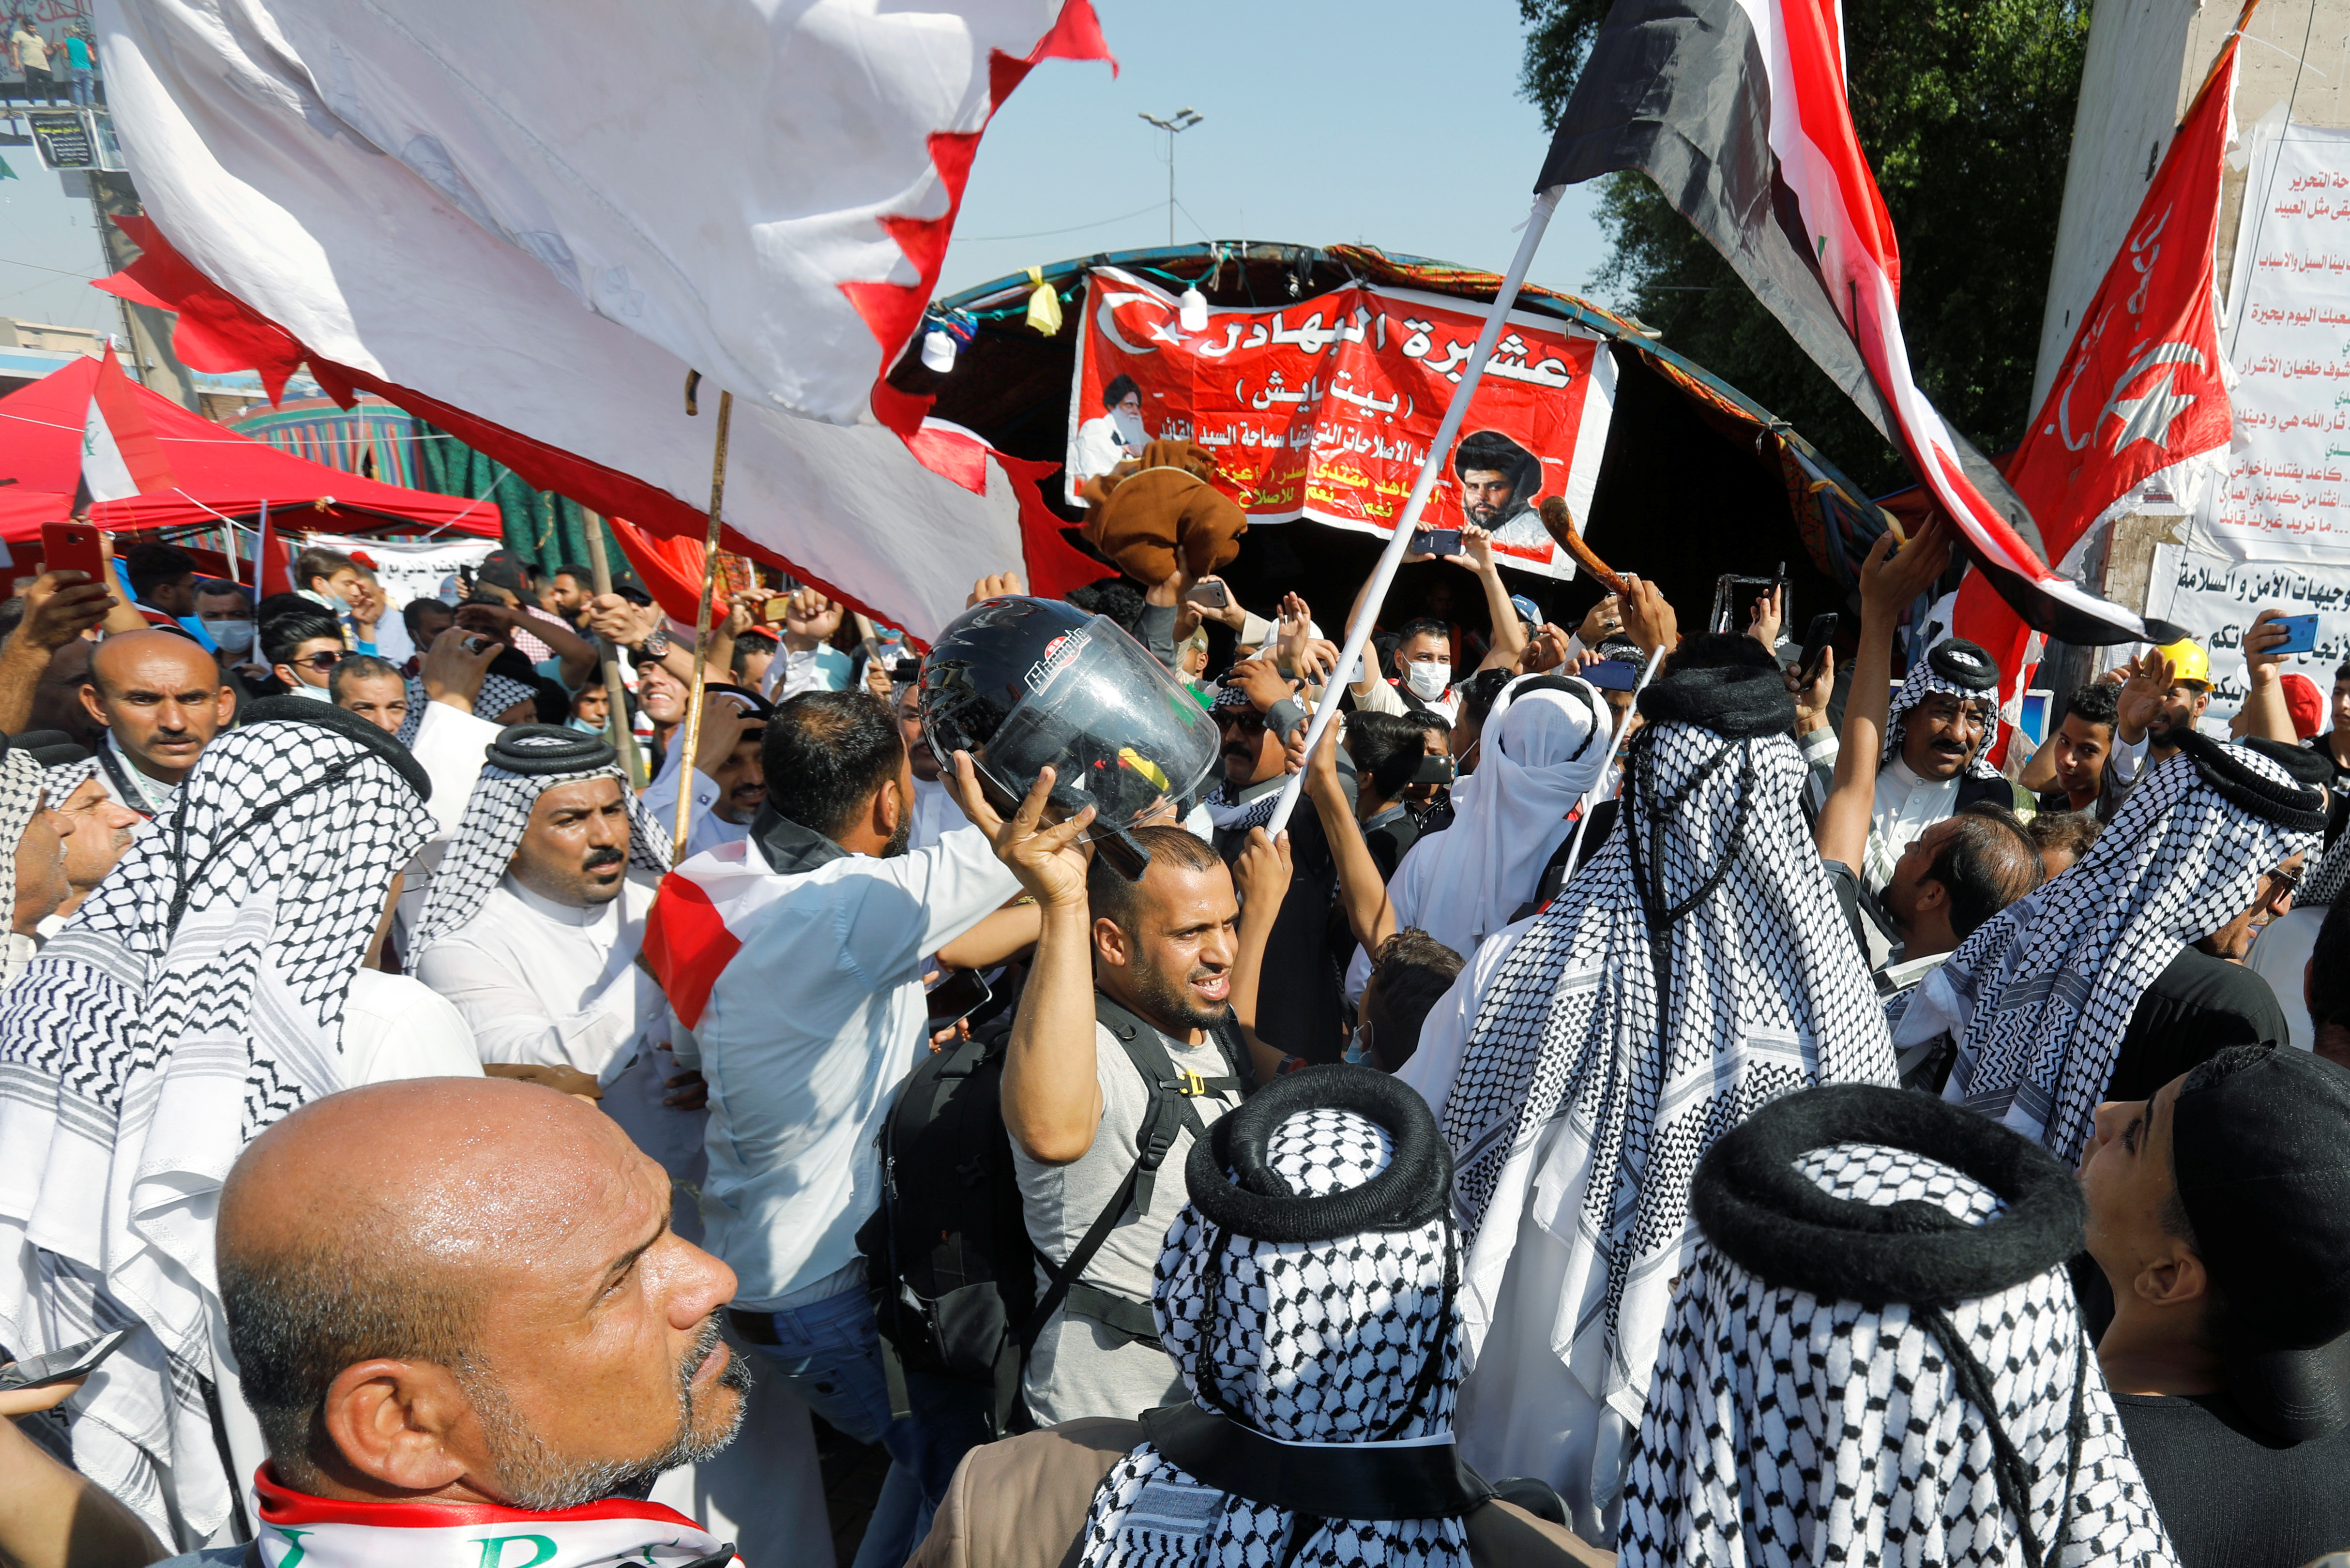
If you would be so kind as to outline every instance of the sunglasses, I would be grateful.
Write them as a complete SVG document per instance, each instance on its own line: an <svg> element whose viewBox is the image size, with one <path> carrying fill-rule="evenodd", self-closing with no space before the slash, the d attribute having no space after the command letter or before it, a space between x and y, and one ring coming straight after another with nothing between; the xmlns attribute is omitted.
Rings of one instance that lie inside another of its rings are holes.
<svg viewBox="0 0 2350 1568"><path fill-rule="evenodd" d="M2280 882L2285 898L2298 899L2303 882L2303 873L2293 871L2282 865L2270 869L2268 875Z"/></svg>
<svg viewBox="0 0 2350 1568"><path fill-rule="evenodd" d="M323 651L318 653L289 660L291 664L301 666L323 673L330 670L336 664L348 656L347 652L334 651Z"/></svg>

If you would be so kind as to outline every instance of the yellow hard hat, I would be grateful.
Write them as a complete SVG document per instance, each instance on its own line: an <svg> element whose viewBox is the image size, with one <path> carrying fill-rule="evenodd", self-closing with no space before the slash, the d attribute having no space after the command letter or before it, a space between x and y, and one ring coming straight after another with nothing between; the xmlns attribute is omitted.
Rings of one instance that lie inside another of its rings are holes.
<svg viewBox="0 0 2350 1568"><path fill-rule="evenodd" d="M2209 653L2201 645L2191 639L2183 638L2176 641L2155 649L2172 665L2175 681L2210 686L2211 679Z"/></svg>

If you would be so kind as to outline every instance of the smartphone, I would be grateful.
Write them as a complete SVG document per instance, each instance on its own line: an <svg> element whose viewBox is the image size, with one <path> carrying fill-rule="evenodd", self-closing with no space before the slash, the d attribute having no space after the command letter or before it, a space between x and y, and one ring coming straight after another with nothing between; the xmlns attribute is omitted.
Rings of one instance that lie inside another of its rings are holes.
<svg viewBox="0 0 2350 1568"><path fill-rule="evenodd" d="M974 970L955 972L926 993L929 1031L933 1033L954 1025L991 1000L992 992L983 975Z"/></svg>
<svg viewBox="0 0 2350 1568"><path fill-rule="evenodd" d="M84 573L91 582L110 586L102 554L99 531L88 523L68 520L44 523L41 526L44 568L47 571L75 570Z"/></svg>
<svg viewBox="0 0 2350 1568"><path fill-rule="evenodd" d="M1818 679L1827 650L1833 642L1840 625L1840 615L1832 611L1814 616L1807 628L1798 668L1798 682L1807 688Z"/></svg>
<svg viewBox="0 0 2350 1568"><path fill-rule="evenodd" d="M1230 597L1226 586L1220 582L1199 582L1185 593L1184 597L1188 601L1211 608L1224 608L1230 604Z"/></svg>
<svg viewBox="0 0 2350 1568"><path fill-rule="evenodd" d="M1455 776L1452 761L1449 755L1430 754L1423 756L1410 782L1415 784L1448 785L1454 782Z"/></svg>
<svg viewBox="0 0 2350 1568"><path fill-rule="evenodd" d="M1593 686L1604 691L1631 691L1637 690L1642 670L1640 667L1627 660L1617 659L1603 659L1583 669L1579 673L1581 678Z"/></svg>
<svg viewBox="0 0 2350 1568"><path fill-rule="evenodd" d="M2049 716L2053 703L2053 692L2046 690L2029 690L2022 694L2020 701L2017 726L2035 750L2044 743L2047 735Z"/></svg>
<svg viewBox="0 0 2350 1568"><path fill-rule="evenodd" d="M1792 622L1792 600L1785 591L1788 583L1783 562L1777 576L1766 578L1724 574L1718 577L1709 628L1715 632L1744 631L1752 602L1774 589L1780 590L1780 623L1783 628Z"/></svg>
<svg viewBox="0 0 2350 1568"><path fill-rule="evenodd" d="M135 1330L126 1328L62 1349L16 1362L0 1371L0 1389L13 1390L47 1386L84 1376L125 1343Z"/></svg>
<svg viewBox="0 0 2350 1568"><path fill-rule="evenodd" d="M1461 530L1455 528L1415 528L1411 548L1416 552L1445 557L1460 554L1461 545Z"/></svg>
<svg viewBox="0 0 2350 1568"><path fill-rule="evenodd" d="M2278 618L2267 624L2290 628L2290 634L2282 643L2273 646L2269 651L2281 654L2310 653L2315 649L2318 616L2314 613L2306 615Z"/></svg>
<svg viewBox="0 0 2350 1568"><path fill-rule="evenodd" d="M786 618L791 602L789 595L776 595L766 599L760 611L760 619L766 624L780 624Z"/></svg>

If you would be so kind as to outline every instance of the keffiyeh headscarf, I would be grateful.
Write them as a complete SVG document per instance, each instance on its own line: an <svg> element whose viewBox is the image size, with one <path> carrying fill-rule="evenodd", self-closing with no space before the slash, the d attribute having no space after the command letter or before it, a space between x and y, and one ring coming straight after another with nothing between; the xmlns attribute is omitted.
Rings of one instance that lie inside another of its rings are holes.
<svg viewBox="0 0 2350 1568"><path fill-rule="evenodd" d="M0 1337L17 1355L57 1349L133 1323L143 1326L81 1397L72 1432L77 1466L139 1514L161 1539L196 1544L228 1520L233 1499L208 1407L217 1398L211 1325L216 1311L211 1217L221 1180L246 1142L296 1107L344 1087L341 1041L343 1002L384 909L390 881L433 829L424 773L383 731L327 704L282 698L252 704L244 724L208 744L171 813L142 835L0 1003Z"/></svg>
<svg viewBox="0 0 2350 1568"><path fill-rule="evenodd" d="M1392 888L1398 925L1418 927L1457 952L1470 953L1483 937L1502 928L1534 896L1545 866L1574 827L1566 816L1598 780L1608 752L1607 711L1596 691L1580 680L1547 674L1523 679L1503 689L1485 723L1482 762L1476 771L1453 784L1454 823L1451 829L1416 841L1396 869Z"/></svg>
<svg viewBox="0 0 2350 1568"><path fill-rule="evenodd" d="M16 885L16 862L19 843L41 805L47 783L44 772L31 753L0 735L0 937L13 937ZM12 979L16 971L15 962L6 963L6 975ZM56 805L62 797L51 795L49 805Z"/></svg>
<svg viewBox="0 0 2350 1568"><path fill-rule="evenodd" d="M1082 1541L1084 1568L1386 1564L1466 1568L1470 1558L1460 1516L1385 1519L1307 1512L1267 1499L1280 1488L1246 1450L1273 1438L1301 1469L1320 1455L1346 1460L1409 1449L1430 1469L1454 1469L1450 1437L1459 1377L1453 1237L1443 1202L1450 1166L1429 1109L1409 1088L1367 1068L1324 1066L1274 1081L1194 1145L1186 1171L1191 1200L1175 1218L1155 1271L1154 1310L1163 1342L1194 1396L1193 1404L1145 1416L1145 1427L1218 1476L1213 1480L1177 1463L1154 1438L1116 1462L1097 1491Z"/></svg>
<svg viewBox="0 0 2350 1568"><path fill-rule="evenodd" d="M1964 769L1967 775L1986 780L2002 776L1990 760L1999 738L2000 725L1997 664L1983 649L1963 639L1950 639L1936 644L1911 670L1890 701L1880 766L1898 757L1905 739L1906 716L1929 695L1940 694L1983 703L1985 711L1982 740Z"/></svg>
<svg viewBox="0 0 2350 1568"><path fill-rule="evenodd" d="M2120 1044L2142 993L2184 948L2218 929L2251 906L2262 875L2294 855L2316 850L2324 819L2322 791L2296 784L2279 765L2251 748L2182 734L2180 753L2147 772L2075 866L1983 923L1930 978L1910 1011L1915 1019L1938 1019L1958 1044L1944 1096L1991 1116L2040 1143L2067 1166L2076 1161L2111 1076ZM1925 1026L1905 1017L1904 1040Z"/></svg>
<svg viewBox="0 0 2350 1568"><path fill-rule="evenodd" d="M496 722L518 703L536 701L536 689L504 674L487 673L472 708L473 717ZM407 714L396 735L403 745L413 745L431 700L421 680L411 678L406 681Z"/></svg>
<svg viewBox="0 0 2350 1568"><path fill-rule="evenodd" d="M469 925L508 871L540 794L557 785L607 777L619 781L632 820L629 864L660 876L669 870L671 839L629 784L611 744L605 739L560 726L526 724L508 727L490 745L460 826L432 879L407 961L411 973L432 943Z"/></svg>
<svg viewBox="0 0 2350 1568"><path fill-rule="evenodd" d="M1640 694L1646 725L1629 744L1619 827L1556 898L1523 929L1483 998L1442 1116L1457 1168L1453 1199L1468 1252L1464 1304L1472 1356L1488 1328L1527 1209L1570 1255L1555 1321L1538 1331L1589 1392L1637 1420L1675 1276L1696 1243L1688 1223L1689 1183L1698 1160L1721 1134L1774 1098L1816 1083L1895 1081L1885 1021L1807 830L1799 802L1807 769L1789 737L1793 709L1775 665L1742 664L1669 671Z"/></svg>
<svg viewBox="0 0 2350 1568"><path fill-rule="evenodd" d="M2158 1568L2177 1561L2129 1448L2064 1266L2080 1241L2085 1209L2072 1175L2028 1142L1977 1116L1911 1092L1853 1085L1787 1096L1727 1136L1700 1168L1693 1204L1707 1241L1681 1285L1628 1468L1618 1562L1626 1568L1815 1563L1976 1564L2043 1568Z"/></svg>

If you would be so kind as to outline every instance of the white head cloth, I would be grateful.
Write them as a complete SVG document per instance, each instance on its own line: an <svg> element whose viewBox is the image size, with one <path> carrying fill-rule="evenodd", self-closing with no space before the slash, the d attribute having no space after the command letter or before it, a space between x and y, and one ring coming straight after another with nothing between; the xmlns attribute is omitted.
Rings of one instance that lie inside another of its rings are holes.
<svg viewBox="0 0 2350 1568"><path fill-rule="evenodd" d="M1271 1242L1236 1234L1208 1222L1196 1204L1186 1204L1171 1225L1155 1272L1154 1308L1163 1342L1194 1396L1211 1379L1216 1397L1199 1401L1274 1439L1339 1444L1449 1436L1458 1386L1457 1318L1450 1299L1451 1225L1441 1217L1403 1231L1367 1231L1326 1241ZM1331 1567L1469 1568L1465 1529L1460 1519L1315 1521L1303 1542L1291 1541L1299 1515L1209 1487L1146 1442L1115 1463L1097 1492L1083 1540L1082 1568L1270 1568L1291 1562ZM1357 1112L1323 1106L1285 1116L1266 1142L1266 1164L1300 1193L1318 1198L1364 1186L1396 1157L1388 1132ZM1201 1342L1213 1299L1212 1337Z"/></svg>
<svg viewBox="0 0 2350 1568"><path fill-rule="evenodd" d="M1949 1305L1914 1307L1894 1299L1869 1305L1765 1280L1709 1242L1681 1281L1627 1470L1618 1561L1622 1568L1850 1563L2175 1568L2176 1557L2133 1457L2061 1261L2023 1282ZM1845 1142L1800 1156L1794 1168L1829 1196L1875 1207L1924 1203L1979 1229L2008 1211L1995 1193L1952 1167L1905 1148ZM1864 1246L1884 1235L1855 1231L1849 1239Z"/></svg>
<svg viewBox="0 0 2350 1568"><path fill-rule="evenodd" d="M1451 786L1455 820L1446 831L1419 838L1399 863L1389 888L1399 926L1415 926L1465 956L1533 898L1550 858L1573 829L1565 816L1599 779L1611 734L1607 710L1596 691L1579 679L1554 678L1556 683L1532 687L1523 680L1505 689L1486 722L1478 767Z"/></svg>
<svg viewBox="0 0 2350 1568"><path fill-rule="evenodd" d="M16 889L16 859L21 838L41 805L45 787L50 790L48 804L53 808L64 799L48 783L44 771L30 753L11 746L0 758L0 936L13 931Z"/></svg>
<svg viewBox="0 0 2350 1568"><path fill-rule="evenodd" d="M509 711L523 701L536 701L536 690L506 675L487 672L473 705L473 716L493 722L501 721ZM421 679L411 678L406 681L407 713L396 737L404 744L412 746L425 714L430 697Z"/></svg>
<svg viewBox="0 0 2350 1568"><path fill-rule="evenodd" d="M1783 728L1793 713L1775 667L1668 673L1641 697L1648 723L1630 743L1619 826L1547 909L1529 922L1482 1000L1442 1116L1456 1167L1455 1204L1468 1253L1463 1304L1472 1357L1481 1345L1526 1211L1565 1244L1570 1257L1548 1344L1593 1396L1638 1418L1675 1276L1696 1245L1687 1212L1694 1166L1721 1134L1778 1096L1817 1083L1895 1081L1895 1064L1882 1012L1811 840L1799 802L1807 769ZM1665 716L1686 694L1728 686L1748 716L1721 732ZM1535 1154L1555 1123L1558 1130L1537 1172Z"/></svg>
<svg viewBox="0 0 2350 1568"><path fill-rule="evenodd" d="M2247 746L2220 746L2199 735L2139 781L2077 864L1981 926L1935 973L1920 1001L1945 1019L1959 1048L1943 1096L2004 1122L2069 1164L2077 1160L2110 1079L2120 1045L2143 992L2186 949L2250 908L2262 875L2293 855L2317 849L2319 829L2282 825L2223 796L2207 776L2206 755L2256 776L2282 797L2315 802L2319 792L2302 789L2273 762ZM2323 813L2306 804L2297 809L2322 826Z"/></svg>
<svg viewBox="0 0 2350 1568"><path fill-rule="evenodd" d="M222 734L207 746L172 814L143 834L0 1002L0 1340L19 1355L59 1348L136 1322L143 1326L81 1399L72 1431L77 1465L171 1542L176 1533L200 1541L227 1520L232 1498L206 1404L213 1394L212 1319L217 1313L211 1222L220 1181L250 1138L300 1105L340 1089L343 1002L381 916L391 879L434 828L418 792L382 751L317 722L260 721Z"/></svg>
<svg viewBox="0 0 2350 1568"><path fill-rule="evenodd" d="M632 823L628 863L660 877L670 869L671 837L643 804L601 738L558 727L532 724L509 727L486 751L491 759L479 773L464 816L434 876L411 947L408 962L411 973L427 947L469 924L508 871L539 796L554 786L608 777L618 781ZM511 747L574 751L605 760L573 771L524 774L498 765L498 753Z"/></svg>

